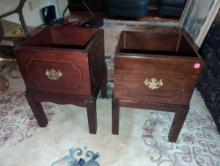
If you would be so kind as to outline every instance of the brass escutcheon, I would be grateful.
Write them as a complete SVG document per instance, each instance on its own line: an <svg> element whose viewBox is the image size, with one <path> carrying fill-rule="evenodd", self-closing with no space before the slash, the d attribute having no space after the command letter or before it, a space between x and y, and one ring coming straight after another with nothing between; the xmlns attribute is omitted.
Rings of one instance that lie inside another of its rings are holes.
<svg viewBox="0 0 220 166"><path fill-rule="evenodd" d="M45 74L48 78L48 79L56 81L57 80L62 77L62 72L59 70L51 69L47 69L45 73Z"/></svg>
<svg viewBox="0 0 220 166"><path fill-rule="evenodd" d="M156 90L163 86L163 79L157 80L156 78L152 78L150 79L146 78L146 81L145 79L144 83L148 88L152 90Z"/></svg>

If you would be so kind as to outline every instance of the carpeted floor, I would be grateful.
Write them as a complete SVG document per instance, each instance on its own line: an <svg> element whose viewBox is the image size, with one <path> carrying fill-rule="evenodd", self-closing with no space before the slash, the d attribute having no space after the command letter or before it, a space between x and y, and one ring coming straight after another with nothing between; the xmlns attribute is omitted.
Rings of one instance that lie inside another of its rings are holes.
<svg viewBox="0 0 220 166"><path fill-rule="evenodd" d="M111 98L105 99L98 98L97 102L98 122L98 131L96 135L90 135L88 131L87 117L85 108L69 105L58 105L51 103L42 103L49 119L49 125L45 128L39 128L29 107L24 96L25 87L19 71L15 65L9 65L10 67L5 74L10 83L10 87L4 94L0 96L0 166L99 166L191 166L220 166L220 137L213 122L212 118L205 105L198 91L195 91L191 101L190 110L183 128L178 139L177 143L171 143L167 141L167 136L173 117L173 113L160 112L152 110L148 110L125 108L121 108L120 129L120 135L111 135ZM112 70L111 56L106 57L109 66L109 70ZM112 87L111 80L108 85L108 93L111 97ZM110 74L108 78L113 78ZM110 47L109 50L114 50Z"/></svg>
<svg viewBox="0 0 220 166"><path fill-rule="evenodd" d="M147 110L125 108L121 108L121 112L120 135L116 136L111 134L111 99L103 99L99 98L97 102L98 120L98 131L96 135L90 135L88 132L86 109L71 105L59 105L48 103L43 104L49 119L49 125L45 128L39 128L25 99L24 94L24 84L19 72L15 67L6 74L10 82L10 87L4 94L0 96L0 166L48 166L53 165L67 166L68 161L75 162L81 161L81 163L88 161L87 166L94 166L98 165L105 166L118 166L127 165L131 166L160 165L164 166L171 165L181 166L184 165L199 165L216 166L220 165L220 137L216 130L215 126L209 113L198 91L195 91L191 102L190 111L177 143L169 143L167 140L168 131L172 121L173 113L157 112L151 110ZM109 84L109 94L111 90L111 84Z"/></svg>

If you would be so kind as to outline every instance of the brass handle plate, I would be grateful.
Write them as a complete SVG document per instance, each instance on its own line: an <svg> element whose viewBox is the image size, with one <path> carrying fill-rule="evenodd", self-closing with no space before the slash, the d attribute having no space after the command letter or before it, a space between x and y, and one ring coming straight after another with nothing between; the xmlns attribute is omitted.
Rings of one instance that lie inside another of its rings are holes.
<svg viewBox="0 0 220 166"><path fill-rule="evenodd" d="M156 78L152 78L150 79L146 78L146 81L145 79L144 83L148 88L152 90L156 90L163 86L163 79L157 80Z"/></svg>
<svg viewBox="0 0 220 166"><path fill-rule="evenodd" d="M45 73L45 75L49 78L47 79L54 80L55 81L60 79L62 76L63 75L61 71L59 70L51 69L47 69Z"/></svg>

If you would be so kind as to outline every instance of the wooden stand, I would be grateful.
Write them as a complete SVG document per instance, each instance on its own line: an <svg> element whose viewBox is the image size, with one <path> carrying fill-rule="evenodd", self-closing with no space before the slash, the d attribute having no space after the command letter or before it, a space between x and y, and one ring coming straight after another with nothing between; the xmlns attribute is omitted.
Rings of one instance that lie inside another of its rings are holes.
<svg viewBox="0 0 220 166"><path fill-rule="evenodd" d="M54 93L36 92L26 91L26 98L38 123L40 127L46 127L48 123L48 122L47 118L41 105L41 102L51 102L59 104L73 104L79 106L88 108L87 109L87 114L88 120L89 132L92 134L96 134L97 128L97 122L96 103L96 97L92 98L93 97L83 97L71 95L62 95ZM107 77L106 74L103 78L101 89L102 98L106 98L106 91Z"/></svg>
<svg viewBox="0 0 220 166"><path fill-rule="evenodd" d="M48 122L40 102L53 102L59 104L72 104L88 108L87 109L88 120L89 128L89 132L95 134L97 128L96 101L98 93L101 88L101 93L102 97L106 97L107 71L104 59L104 35L103 30L98 29L70 27L54 26L45 29L15 48L15 54L23 77L27 88L26 93L26 97L40 127L46 127Z"/></svg>
<svg viewBox="0 0 220 166"><path fill-rule="evenodd" d="M129 31L123 31L120 37L118 46L116 51L114 77L114 94L112 106L112 134L119 134L119 106L148 109L152 109L170 112L175 112L174 119L169 134L169 141L176 142L177 139L184 122L189 109L189 105L192 94L203 67L203 61L198 53L184 35L179 33L150 33L142 31L135 32Z"/></svg>
<svg viewBox="0 0 220 166"><path fill-rule="evenodd" d="M187 114L189 109L189 107L180 107L172 105L169 106L165 105L154 105L149 103L145 103L136 101L126 100L120 100L113 98L112 101L112 133L115 134L119 134L119 126L120 110L120 106L124 107L137 108L148 109L152 109L160 111L171 112L175 112L174 121L173 119L172 125L169 132L168 137L170 142L176 142L179 134L183 125Z"/></svg>

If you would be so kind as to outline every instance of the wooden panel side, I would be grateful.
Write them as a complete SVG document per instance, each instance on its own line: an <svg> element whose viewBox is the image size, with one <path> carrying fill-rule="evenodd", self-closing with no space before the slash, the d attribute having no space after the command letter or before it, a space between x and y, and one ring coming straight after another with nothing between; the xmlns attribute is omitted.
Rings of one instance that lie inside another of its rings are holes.
<svg viewBox="0 0 220 166"><path fill-rule="evenodd" d="M197 80L202 69L194 69L194 65L195 61L187 59L185 60L176 60L173 58L159 58L139 57L135 57L117 56L115 60L115 70L114 74L115 88L115 94L116 98L121 99L126 99L140 101L145 101L155 103L173 104L174 103L180 105L188 105ZM153 78L158 81L162 81L162 85L160 88L153 90L146 86L145 81Z"/></svg>
<svg viewBox="0 0 220 166"><path fill-rule="evenodd" d="M89 52L88 54L90 71L91 85L93 91L91 93L95 96L96 96L101 85L101 82L104 76L106 71L105 67L104 52L104 34L103 30L99 30L96 35L91 42L88 47Z"/></svg>
<svg viewBox="0 0 220 166"><path fill-rule="evenodd" d="M97 31L97 29L82 28L64 27L56 27L51 29L53 30L51 31L52 35L52 40L53 38L52 44L59 45L73 45L85 47L88 43L93 37Z"/></svg>
<svg viewBox="0 0 220 166"><path fill-rule="evenodd" d="M130 32L128 31L124 33L124 40L123 49L138 50L145 50L164 51L175 51L176 49L179 36L179 34L177 33L146 33L142 31L143 32Z"/></svg>
<svg viewBox="0 0 220 166"><path fill-rule="evenodd" d="M15 54L25 82L28 89L33 89L41 91L55 92L62 93L72 94L76 94L84 96L90 96L91 92L89 70L88 64L87 53L62 51L57 51L52 49L48 49L32 48L24 47L20 49L16 49ZM62 74L58 80L51 80L45 73L53 69L58 72L59 70Z"/></svg>

